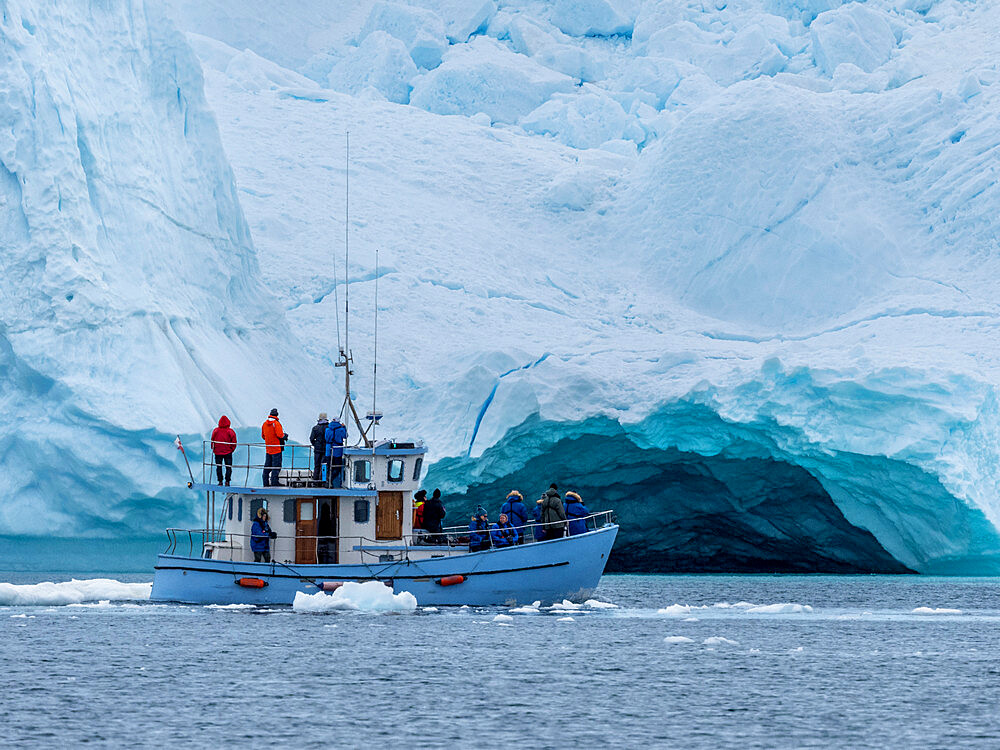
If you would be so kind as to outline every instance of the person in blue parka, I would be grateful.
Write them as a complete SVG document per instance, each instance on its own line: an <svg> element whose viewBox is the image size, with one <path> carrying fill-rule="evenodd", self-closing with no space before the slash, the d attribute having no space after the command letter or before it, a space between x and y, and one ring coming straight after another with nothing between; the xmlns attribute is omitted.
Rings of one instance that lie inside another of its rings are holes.
<svg viewBox="0 0 1000 750"><path fill-rule="evenodd" d="M498 522L490 527L490 536L492 544L494 548L501 548L514 545L518 543L519 536L518 532L510 522L506 514L501 513Z"/></svg>
<svg viewBox="0 0 1000 750"><path fill-rule="evenodd" d="M475 513L472 517L469 527L470 536L469 547L470 552L480 551L490 548L490 528L486 510L481 506L477 506Z"/></svg>
<svg viewBox="0 0 1000 750"><path fill-rule="evenodd" d="M327 486L332 487L340 487L342 483L341 474L343 463L343 447L347 438L347 427L336 418L328 422L325 432L325 448L328 466L327 477Z"/></svg>
<svg viewBox="0 0 1000 750"><path fill-rule="evenodd" d="M586 533L587 529L585 518L590 514L578 493L571 491L565 494L564 498L566 515L569 521L568 526L568 532L570 536Z"/></svg>
<svg viewBox="0 0 1000 750"><path fill-rule="evenodd" d="M265 508L260 508L257 512L257 516L252 525L251 532L250 544L254 557L254 562L260 562L271 563L271 558L269 548L271 539L277 538L277 534L272 531L268 523L268 515Z"/></svg>
<svg viewBox="0 0 1000 750"><path fill-rule="evenodd" d="M517 531L518 541L515 543L521 543L528 518L527 508L523 502L523 496L518 490L512 490L507 496L500 510L500 514L506 514L510 523Z"/></svg>
<svg viewBox="0 0 1000 750"><path fill-rule="evenodd" d="M536 504L533 508L533 517L535 524L533 527L533 534L535 541L540 541L544 539L545 535L545 528L542 524L542 515L541 506Z"/></svg>

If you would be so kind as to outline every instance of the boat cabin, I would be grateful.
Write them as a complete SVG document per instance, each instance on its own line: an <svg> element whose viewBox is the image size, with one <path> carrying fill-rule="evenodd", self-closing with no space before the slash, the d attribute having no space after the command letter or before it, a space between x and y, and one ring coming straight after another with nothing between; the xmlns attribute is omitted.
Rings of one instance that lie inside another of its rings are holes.
<svg viewBox="0 0 1000 750"><path fill-rule="evenodd" d="M428 546L412 547L413 522L413 496L419 487L426 447L418 441L380 440L370 447L345 447L341 487L328 487L312 479L311 446L285 446L290 466L279 471L279 486L248 486L251 480L261 481L262 465L247 464L247 486L192 485L205 493L209 516L217 521L206 535L202 554L207 559L254 562L250 541L252 525L260 508L267 508L269 526L278 537L270 541L271 560L288 565L351 564L426 558L448 554L448 549Z"/></svg>

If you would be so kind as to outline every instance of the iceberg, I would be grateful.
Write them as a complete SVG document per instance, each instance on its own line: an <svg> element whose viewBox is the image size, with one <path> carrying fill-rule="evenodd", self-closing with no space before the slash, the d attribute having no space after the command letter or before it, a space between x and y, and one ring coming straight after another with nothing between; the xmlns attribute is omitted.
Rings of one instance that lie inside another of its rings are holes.
<svg viewBox="0 0 1000 750"><path fill-rule="evenodd" d="M11 0L0 24L0 114L0 221L4 239L0 369L5 375L0 534L116 537L194 521L195 500L174 489L184 470L171 438L197 441L225 411L247 441L269 408L278 405L295 439L335 401L336 239L343 236L343 133L352 132L352 340L359 363L373 336L374 249L380 248L380 394L394 394L383 434L423 436L434 452L425 482L445 491L450 517L479 502L494 509L513 486L530 496L554 481L580 491L591 510L617 508L622 527L612 569L1000 573L1000 485L995 236L1000 194L991 159L1000 142L994 123L1000 80L982 61L1000 55L995 5L787 0L694 4L605 0L509 6L488 2L361 3L339 14L317 1L292 12L259 2L164 0L89 9ZM357 393L371 393L370 370L357 367Z"/></svg>

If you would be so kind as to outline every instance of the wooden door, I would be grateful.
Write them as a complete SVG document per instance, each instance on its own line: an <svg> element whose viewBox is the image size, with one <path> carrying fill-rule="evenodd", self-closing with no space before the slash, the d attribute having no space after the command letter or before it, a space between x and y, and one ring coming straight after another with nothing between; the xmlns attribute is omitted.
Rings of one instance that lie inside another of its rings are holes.
<svg viewBox="0 0 1000 750"><path fill-rule="evenodd" d="M376 512L376 531L375 536L376 540L398 540L402 539L403 517L403 493L394 491L383 491L378 493L378 502Z"/></svg>
<svg viewBox="0 0 1000 750"><path fill-rule="evenodd" d="M317 508L315 499L297 499L296 504L296 529L295 560L296 564L316 564L317 560L316 554L317 548Z"/></svg>

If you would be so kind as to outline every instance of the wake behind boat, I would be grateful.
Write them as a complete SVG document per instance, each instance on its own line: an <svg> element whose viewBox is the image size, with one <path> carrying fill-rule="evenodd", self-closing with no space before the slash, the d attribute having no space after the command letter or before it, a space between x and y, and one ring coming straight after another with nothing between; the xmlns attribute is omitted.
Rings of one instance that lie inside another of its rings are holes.
<svg viewBox="0 0 1000 750"><path fill-rule="evenodd" d="M312 446L292 445L285 449L291 460L279 474L282 486L251 486L250 479L264 471L264 444L238 444L241 459L233 469L245 477L241 487L205 482L213 468L203 447L202 482L190 481L189 487L206 495L206 529L167 529L168 547L157 559L151 601L189 603L290 605L297 592L333 591L345 582L380 581L397 593L410 592L421 605L517 605L535 602L582 601L594 595L618 532L610 510L577 519L586 526L582 534L534 542L536 523L518 527L521 544L469 552L467 527L447 527L427 545L427 535L413 532L413 501L420 477L426 448L418 441L383 440L344 449L343 487L328 487L313 478ZM271 562L253 562L251 527L261 507L267 510L275 537L270 543Z"/></svg>

